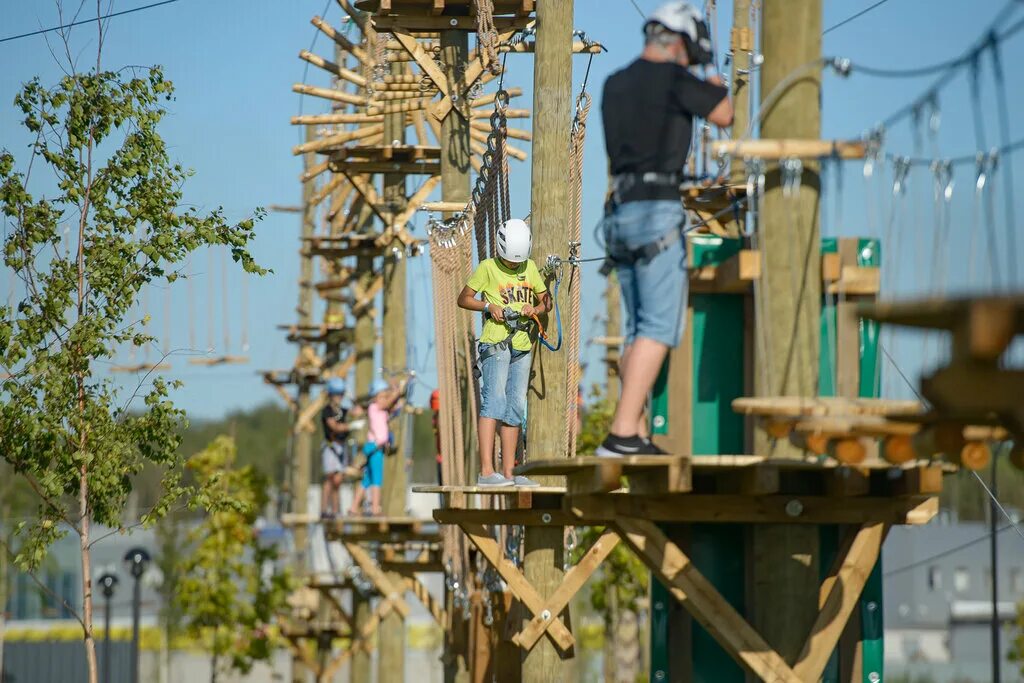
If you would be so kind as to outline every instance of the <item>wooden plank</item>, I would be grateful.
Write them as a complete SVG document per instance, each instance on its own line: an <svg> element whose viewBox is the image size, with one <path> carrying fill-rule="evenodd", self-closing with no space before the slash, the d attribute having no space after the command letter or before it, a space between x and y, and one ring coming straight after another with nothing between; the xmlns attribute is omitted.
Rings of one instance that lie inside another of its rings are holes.
<svg viewBox="0 0 1024 683"><path fill-rule="evenodd" d="M840 279L828 284L827 289L828 294L871 295L879 293L881 286L881 270L877 267L872 267L853 265L842 265Z"/></svg>
<svg viewBox="0 0 1024 683"><path fill-rule="evenodd" d="M819 680L840 638L850 616L858 604L862 591L879 556L887 528L882 522L861 527L850 545L848 552L837 555L837 561L842 565L822 584L819 600L819 615L812 628L793 670L801 681L815 681Z"/></svg>
<svg viewBox="0 0 1024 683"><path fill-rule="evenodd" d="M865 142L858 140L848 141L832 140L789 139L746 139L742 140L720 140L712 142L712 155L719 158L726 155L742 158L747 157L774 160L793 158L813 159L836 156L842 159L860 159L865 157Z"/></svg>
<svg viewBox="0 0 1024 683"><path fill-rule="evenodd" d="M606 529L577 564L568 571L559 587L547 599L545 612L549 617L535 614L533 618L520 632L513 637L513 642L527 651L541 638L551 621L551 616L561 614L580 589L618 544L620 540L613 530Z"/></svg>
<svg viewBox="0 0 1024 683"><path fill-rule="evenodd" d="M810 496L786 495L750 496L739 495L689 494L662 496L634 496L614 493L588 496L574 496L567 499L568 508L582 522L602 524L621 516L636 517L658 522L710 522L812 524L862 524L870 522L883 522L891 524L919 524L927 522L938 511L928 503L934 496L925 495L894 498L872 496L852 497L838 502L834 497L814 495Z"/></svg>
<svg viewBox="0 0 1024 683"><path fill-rule="evenodd" d="M533 615L541 614L545 608L544 601L527 579L501 552L496 542L483 525L467 523L459 524L461 529L507 583L509 588ZM559 649L567 652L575 643L575 639L560 618L553 616L551 624L545 632Z"/></svg>
<svg viewBox="0 0 1024 683"><path fill-rule="evenodd" d="M735 399L732 403L733 410L745 414L794 417L805 416L846 415L905 416L922 414L923 404L917 401L883 399L830 397L780 396L767 397L743 397Z"/></svg>
<svg viewBox="0 0 1024 683"><path fill-rule="evenodd" d="M459 494L463 495L505 497L516 496L525 493L552 495L566 494L566 488L562 486L550 486L528 487L517 486L493 487L470 485L437 485L413 484L412 493L435 494Z"/></svg>
<svg viewBox="0 0 1024 683"><path fill-rule="evenodd" d="M760 251L744 249L736 253L721 264L691 267L688 271L688 277L691 290L696 293L742 293L748 291L752 286L753 281L761 278L761 264Z"/></svg>
<svg viewBox="0 0 1024 683"><path fill-rule="evenodd" d="M559 510L505 509L457 509L447 508L433 511L434 518L441 524L451 524L471 523L487 525L520 525L543 526L561 526L572 525L576 519L569 513Z"/></svg>
<svg viewBox="0 0 1024 683"><path fill-rule="evenodd" d="M721 595L693 564L685 553L649 520L621 517L612 521L611 525L673 595L731 656L763 680L791 683L800 683L800 679L774 650Z"/></svg>

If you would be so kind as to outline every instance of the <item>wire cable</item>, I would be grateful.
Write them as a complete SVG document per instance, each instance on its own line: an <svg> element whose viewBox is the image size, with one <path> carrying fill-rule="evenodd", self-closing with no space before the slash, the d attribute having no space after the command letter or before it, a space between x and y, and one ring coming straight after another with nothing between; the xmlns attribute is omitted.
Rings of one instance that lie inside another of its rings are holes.
<svg viewBox="0 0 1024 683"><path fill-rule="evenodd" d="M928 564L935 561L955 554L990 539L990 535L987 531L985 535L964 543L895 569L883 573L883 578L888 578L914 569ZM1015 527L1010 523L997 530L997 534Z"/></svg>
<svg viewBox="0 0 1024 683"><path fill-rule="evenodd" d="M1024 21L1019 21L1001 33L997 33L997 29L1003 22L1021 3L1017 0L1011 0L1000 12L995 19L972 45L957 57L948 61L939 78L920 95L909 103L884 119L881 125L886 128L919 110L923 103L934 98L937 92L949 83L962 67L972 62L976 56L989 47L995 48L998 44L1014 35L1024 27ZM868 73L864 67L857 67L861 72ZM886 70L876 69L874 75ZM898 69L891 73L899 73ZM908 73L912 70L902 70ZM935 67L942 65L931 65Z"/></svg>
<svg viewBox="0 0 1024 683"><path fill-rule="evenodd" d="M888 0L879 0L879 1L835 24L823 30L822 35L823 36L855 20L890 1Z"/></svg>
<svg viewBox="0 0 1024 683"><path fill-rule="evenodd" d="M15 40L60 30L104 20L178 2L180 0L162 0L162 1L126 10L111 13L98 17L75 21L67 24L38 30L26 33L0 38L0 43L4 43Z"/></svg>

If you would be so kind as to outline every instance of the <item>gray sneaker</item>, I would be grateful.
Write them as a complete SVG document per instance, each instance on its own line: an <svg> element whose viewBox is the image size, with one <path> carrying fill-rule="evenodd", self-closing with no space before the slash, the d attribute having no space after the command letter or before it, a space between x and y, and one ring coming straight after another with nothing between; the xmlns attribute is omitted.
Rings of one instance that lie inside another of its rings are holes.
<svg viewBox="0 0 1024 683"><path fill-rule="evenodd" d="M513 485L513 480L505 478L502 474L496 472L486 476L478 475L477 486L501 487Z"/></svg>
<svg viewBox="0 0 1024 683"><path fill-rule="evenodd" d="M512 480L515 486L528 487L537 487L541 485L525 476L521 475L516 475Z"/></svg>

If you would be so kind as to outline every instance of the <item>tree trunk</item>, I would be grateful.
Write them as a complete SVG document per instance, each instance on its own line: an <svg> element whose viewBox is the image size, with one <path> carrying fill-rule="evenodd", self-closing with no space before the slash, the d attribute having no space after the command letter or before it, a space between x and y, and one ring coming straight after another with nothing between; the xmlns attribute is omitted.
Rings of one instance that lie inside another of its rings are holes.
<svg viewBox="0 0 1024 683"><path fill-rule="evenodd" d="M617 621L616 616L618 611L617 596L614 583L609 583L605 588L607 610L605 616L605 635L603 653L603 676L605 683L616 683L616 671L614 625Z"/></svg>
<svg viewBox="0 0 1024 683"><path fill-rule="evenodd" d="M210 683L217 683L218 677L218 656L216 652L213 652L211 659L211 674Z"/></svg>
<svg viewBox="0 0 1024 683"><path fill-rule="evenodd" d="M6 607L8 595L9 570L7 536L6 529L0 527L0 534L4 534L4 546L0 555L0 683L4 682L4 660L3 656L6 621ZM10 505L5 503L0 511L0 520L10 519Z"/></svg>
<svg viewBox="0 0 1024 683"><path fill-rule="evenodd" d="M96 650L93 628L93 607L91 561L90 538L90 513L88 503L88 471L87 466L83 464L80 470L79 502L81 531L80 536L80 544L82 565L83 611L82 617L89 683L98 683L98 674Z"/></svg>

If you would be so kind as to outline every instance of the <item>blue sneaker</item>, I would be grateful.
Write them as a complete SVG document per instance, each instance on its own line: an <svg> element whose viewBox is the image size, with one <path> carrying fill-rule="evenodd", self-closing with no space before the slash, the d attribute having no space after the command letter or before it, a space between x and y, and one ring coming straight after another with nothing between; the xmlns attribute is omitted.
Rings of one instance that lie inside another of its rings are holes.
<svg viewBox="0 0 1024 683"><path fill-rule="evenodd" d="M499 487L512 486L514 482L496 471L486 477L482 475L478 476L477 485L479 486L492 487Z"/></svg>

